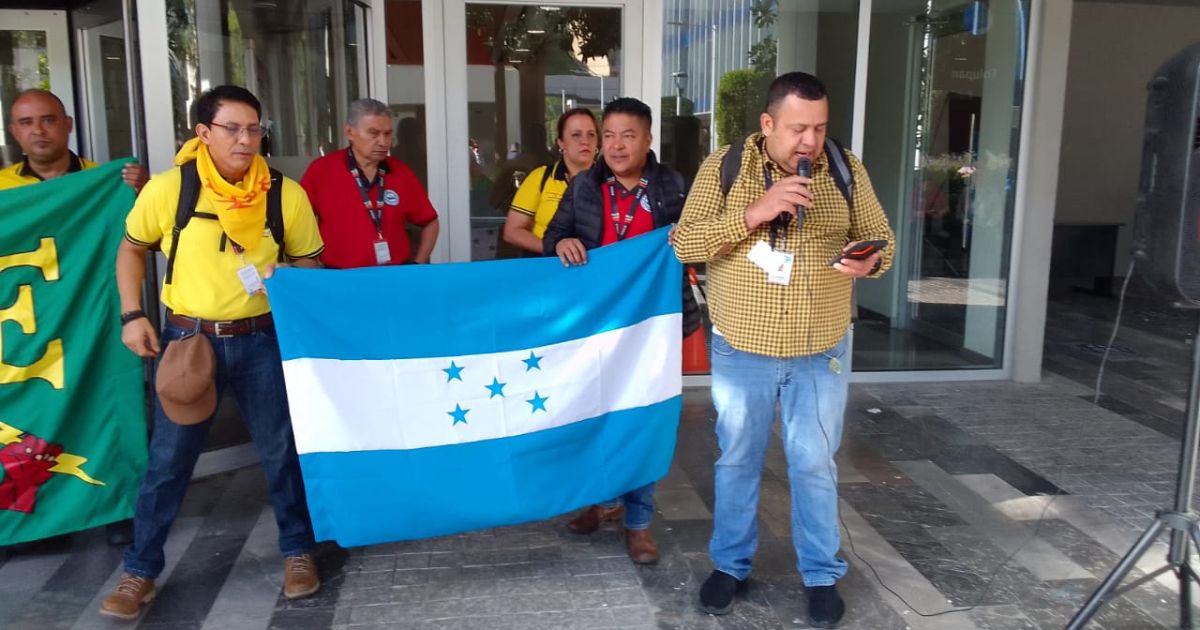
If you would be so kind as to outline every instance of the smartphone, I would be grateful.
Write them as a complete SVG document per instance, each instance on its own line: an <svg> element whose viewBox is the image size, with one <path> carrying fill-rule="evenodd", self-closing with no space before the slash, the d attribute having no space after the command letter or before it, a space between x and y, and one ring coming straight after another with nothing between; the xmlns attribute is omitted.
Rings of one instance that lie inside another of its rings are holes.
<svg viewBox="0 0 1200 630"><path fill-rule="evenodd" d="M829 265L832 266L845 259L856 260L864 260L887 246L887 240L862 241L829 261Z"/></svg>

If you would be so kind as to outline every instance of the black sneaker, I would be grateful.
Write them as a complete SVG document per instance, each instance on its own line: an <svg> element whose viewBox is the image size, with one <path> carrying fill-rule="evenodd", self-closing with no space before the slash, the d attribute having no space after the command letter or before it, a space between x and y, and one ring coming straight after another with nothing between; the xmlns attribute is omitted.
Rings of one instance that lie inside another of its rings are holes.
<svg viewBox="0 0 1200 630"><path fill-rule="evenodd" d="M809 612L809 624L817 628L835 628L842 618L845 611L845 605L837 590L837 585L806 587Z"/></svg>
<svg viewBox="0 0 1200 630"><path fill-rule="evenodd" d="M728 574L715 569L705 581L700 590L700 602L701 608L704 612L715 615L723 615L728 613L733 607L735 593L744 591L746 580L739 580Z"/></svg>

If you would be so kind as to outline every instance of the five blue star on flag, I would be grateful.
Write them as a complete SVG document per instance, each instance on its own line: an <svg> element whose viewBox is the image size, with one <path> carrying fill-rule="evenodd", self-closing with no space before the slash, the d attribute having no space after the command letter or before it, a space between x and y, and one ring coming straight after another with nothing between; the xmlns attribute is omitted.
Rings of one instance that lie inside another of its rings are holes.
<svg viewBox="0 0 1200 630"><path fill-rule="evenodd" d="M541 371L540 364L540 360L545 356L536 356L534 352L531 350L529 358L521 360L527 365L527 372L535 368Z"/></svg>
<svg viewBox="0 0 1200 630"><path fill-rule="evenodd" d="M535 389L535 397L525 401L532 405L531 414L539 410L546 411L545 403L548 399L548 397L541 397L539 393Z"/></svg>
<svg viewBox="0 0 1200 630"><path fill-rule="evenodd" d="M456 404L456 410L446 413L453 418L453 425L456 425L461 422L462 423L467 424L466 415L471 410L461 408L462 405Z"/></svg>
<svg viewBox="0 0 1200 630"><path fill-rule="evenodd" d="M451 360L449 367L441 369L447 376L446 384L456 379L463 383L462 373L466 366L458 366L455 360ZM498 376L494 376L491 384L483 386L490 392L489 399L494 398L498 396L502 398L506 396L504 390L508 383L500 382ZM547 412L546 403L548 396L541 396L540 392L535 390L533 398L525 401L531 405L530 414L540 411ZM452 426L459 424L468 424L467 415L470 409L464 409L459 402L454 410L446 412L453 420ZM526 366L526 373L534 369L542 370L540 362L544 357L530 351L529 357L521 360Z"/></svg>
<svg viewBox="0 0 1200 630"><path fill-rule="evenodd" d="M456 365L454 361L452 361L449 368L445 368L441 370L448 374L447 383L455 379L462 381L461 373L464 368Z"/></svg>

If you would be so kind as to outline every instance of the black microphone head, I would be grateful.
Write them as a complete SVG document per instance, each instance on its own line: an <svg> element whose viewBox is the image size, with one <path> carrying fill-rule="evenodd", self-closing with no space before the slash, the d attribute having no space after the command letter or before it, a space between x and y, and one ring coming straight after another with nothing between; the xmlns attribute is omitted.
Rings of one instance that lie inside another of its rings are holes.
<svg viewBox="0 0 1200 630"><path fill-rule="evenodd" d="M811 162L809 158L805 157L801 157L798 164L797 171L797 175L805 177L811 177Z"/></svg>

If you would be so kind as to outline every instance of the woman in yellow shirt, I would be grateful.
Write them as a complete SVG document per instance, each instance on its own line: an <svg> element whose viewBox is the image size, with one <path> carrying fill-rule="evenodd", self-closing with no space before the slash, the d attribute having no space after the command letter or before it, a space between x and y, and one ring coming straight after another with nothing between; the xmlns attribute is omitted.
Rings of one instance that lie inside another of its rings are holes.
<svg viewBox="0 0 1200 630"><path fill-rule="evenodd" d="M542 237L556 211L570 179L593 166L598 150L598 125L592 112L585 108L574 108L561 115L557 125L558 135L557 142L562 158L551 165L539 167L529 173L514 196L506 219L503 236L506 242L538 255L542 255Z"/></svg>

